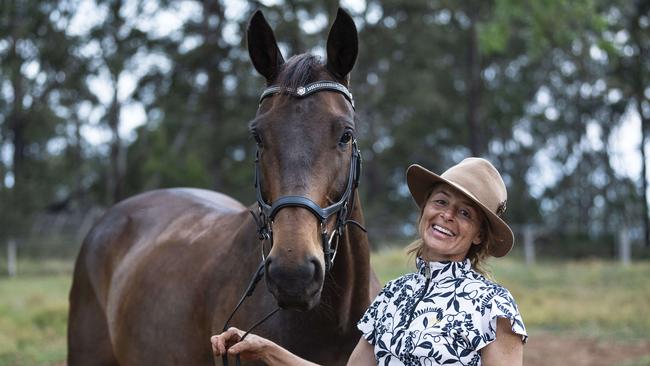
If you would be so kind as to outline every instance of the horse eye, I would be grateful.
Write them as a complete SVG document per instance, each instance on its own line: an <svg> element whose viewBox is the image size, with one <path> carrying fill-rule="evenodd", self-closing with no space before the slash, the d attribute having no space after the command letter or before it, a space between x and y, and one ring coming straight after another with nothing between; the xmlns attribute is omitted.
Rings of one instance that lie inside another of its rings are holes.
<svg viewBox="0 0 650 366"><path fill-rule="evenodd" d="M340 142L340 144L346 144L350 142L352 138L353 137L351 132L350 131L346 131L341 137Z"/></svg>
<svg viewBox="0 0 650 366"><path fill-rule="evenodd" d="M258 146L262 146L262 140L261 138L256 131L251 131L251 134L254 139L256 142Z"/></svg>

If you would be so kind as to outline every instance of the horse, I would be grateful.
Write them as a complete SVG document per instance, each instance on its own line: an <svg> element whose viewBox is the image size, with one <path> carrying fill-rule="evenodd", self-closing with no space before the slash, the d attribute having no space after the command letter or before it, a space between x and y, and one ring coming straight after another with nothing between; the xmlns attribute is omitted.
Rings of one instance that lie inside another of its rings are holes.
<svg viewBox="0 0 650 366"><path fill-rule="evenodd" d="M357 30L351 17L340 8L328 34L326 63L311 54L300 54L285 61L278 47L273 31L259 10L252 16L247 29L248 51L254 67L266 80L266 87L249 128L258 146L255 167L257 202L247 207L223 193L193 188L160 189L140 194L113 205L86 235L76 261L69 298L68 365L214 365L222 362L212 355L209 337L220 332L253 273L260 267L264 280L233 316L230 323L244 329L278 306L282 309L256 329L256 333L272 340L298 355L322 364L343 365L361 336L355 325L380 287L369 261L369 241L363 229L363 215L357 191L360 162L355 135L355 112L348 77L358 53Z"/></svg>

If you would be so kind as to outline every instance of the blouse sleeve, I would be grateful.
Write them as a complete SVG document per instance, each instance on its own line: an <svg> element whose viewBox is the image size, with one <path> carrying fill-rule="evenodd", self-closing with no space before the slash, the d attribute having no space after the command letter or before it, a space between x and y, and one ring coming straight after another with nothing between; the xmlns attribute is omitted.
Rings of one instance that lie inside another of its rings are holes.
<svg viewBox="0 0 650 366"><path fill-rule="evenodd" d="M478 325L481 338L474 349L478 350L486 346L496 339L497 318L500 317L508 319L511 325L511 330L522 337L522 342L525 343L528 337L523 321L515 301L509 291L498 285L489 291L481 302L480 313L480 321Z"/></svg>
<svg viewBox="0 0 650 366"><path fill-rule="evenodd" d="M384 310L387 299L387 294L391 294L388 290L390 283L390 281L378 294L357 324L357 327L362 333L363 338L373 345L375 345L377 332L376 331L376 326Z"/></svg>

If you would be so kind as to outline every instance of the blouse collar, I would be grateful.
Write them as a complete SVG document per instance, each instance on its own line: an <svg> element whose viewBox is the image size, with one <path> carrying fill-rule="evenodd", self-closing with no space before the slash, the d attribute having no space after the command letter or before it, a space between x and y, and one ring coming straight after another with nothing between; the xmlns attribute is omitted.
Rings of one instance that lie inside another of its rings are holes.
<svg viewBox="0 0 650 366"><path fill-rule="evenodd" d="M436 281L440 281L449 278L451 279L459 277L464 277L467 273L471 271L471 263L469 259L457 262L453 261L434 261L428 262L417 256L416 260L416 264L419 274L427 277L427 272L430 272L430 277Z"/></svg>

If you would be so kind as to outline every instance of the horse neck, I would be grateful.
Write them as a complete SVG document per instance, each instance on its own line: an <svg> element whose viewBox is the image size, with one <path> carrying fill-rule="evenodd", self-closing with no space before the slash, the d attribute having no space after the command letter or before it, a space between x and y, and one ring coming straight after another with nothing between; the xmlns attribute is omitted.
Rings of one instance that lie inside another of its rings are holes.
<svg viewBox="0 0 650 366"><path fill-rule="evenodd" d="M333 266L330 272L326 277L324 288L323 306L330 308L340 317L337 321L339 330L346 331L358 321L370 303L369 290L370 265L369 258L370 252L367 234L355 225L351 224L346 227L345 234L339 246L337 255ZM364 223L363 215L358 196L356 194L351 219L363 225Z"/></svg>

